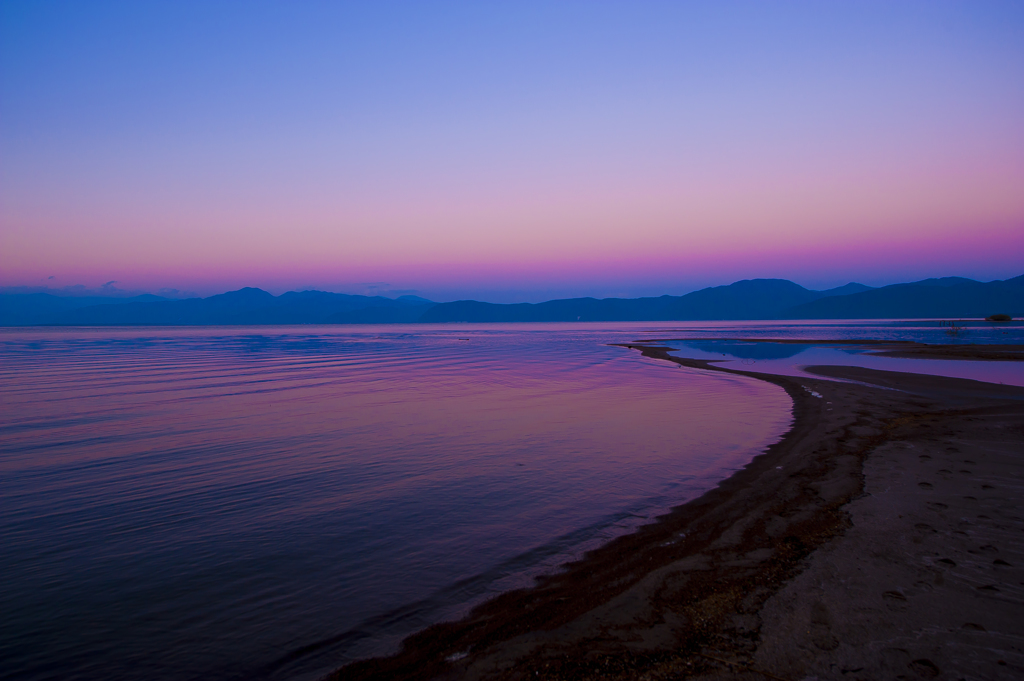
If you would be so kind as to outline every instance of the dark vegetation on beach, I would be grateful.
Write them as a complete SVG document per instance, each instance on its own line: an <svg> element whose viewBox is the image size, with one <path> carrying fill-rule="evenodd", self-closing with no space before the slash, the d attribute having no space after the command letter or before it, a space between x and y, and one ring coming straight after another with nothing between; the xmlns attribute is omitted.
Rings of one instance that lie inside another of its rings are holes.
<svg viewBox="0 0 1024 681"><path fill-rule="evenodd" d="M775 279L744 280L725 286L711 287L684 295L626 299L575 298L538 303L498 304L467 300L439 304L413 295L395 299L314 291L290 292L277 296L253 287L205 298L174 300L148 295L131 298L58 296L48 292L7 292L0 294L0 326L59 325L229 325L493 322L573 322L797 319L883 319L988 318L991 322L1024 315L1024 275L1008 280L983 283L957 276L888 286L875 289L855 283L824 291L813 291L787 280ZM991 315L993 309L1003 309L1007 314Z"/></svg>

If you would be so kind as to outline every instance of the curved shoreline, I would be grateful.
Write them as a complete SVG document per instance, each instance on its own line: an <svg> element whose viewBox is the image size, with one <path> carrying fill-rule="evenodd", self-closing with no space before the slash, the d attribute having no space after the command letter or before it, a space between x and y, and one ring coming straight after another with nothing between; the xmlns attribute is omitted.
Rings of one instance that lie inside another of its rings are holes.
<svg viewBox="0 0 1024 681"><path fill-rule="evenodd" d="M786 627L777 623L765 631L764 623L792 583L813 567L819 549L854 528L847 505L865 496L865 465L870 455L896 442L931 436L912 431L941 413L950 425L960 419L1024 421L1024 389L1008 388L994 395L989 383L839 367L814 367L820 373L894 387L914 376L913 394L850 383L770 375L724 368L711 361L671 357L666 347L629 344L645 356L695 368L748 376L780 385L793 398L793 426L780 440L709 492L630 534L611 541L560 572L540 579L534 588L504 593L477 607L463 620L435 625L407 639L394 656L354 662L328 675L328 679L629 678L639 677L788 678L814 667L815 651L827 653L834 635L807 654L771 637ZM1024 427L1014 437L1024 443Z"/></svg>

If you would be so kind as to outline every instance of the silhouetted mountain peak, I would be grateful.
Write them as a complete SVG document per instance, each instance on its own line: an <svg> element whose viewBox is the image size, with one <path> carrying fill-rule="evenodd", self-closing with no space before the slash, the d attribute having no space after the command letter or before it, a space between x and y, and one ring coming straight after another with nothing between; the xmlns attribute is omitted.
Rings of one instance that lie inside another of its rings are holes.
<svg viewBox="0 0 1024 681"><path fill-rule="evenodd" d="M231 291L221 294L209 297L203 300L211 301L216 300L232 300L237 301L241 300L269 302L275 298L272 294L261 289L253 287L244 287L235 291Z"/></svg>
<svg viewBox="0 0 1024 681"><path fill-rule="evenodd" d="M931 278L915 282L911 282L911 285L949 287L964 284L979 284L980 282L972 279L960 277L943 277L941 278Z"/></svg>
<svg viewBox="0 0 1024 681"><path fill-rule="evenodd" d="M825 319L850 319L867 318L882 319L917 318L984 318L997 312L1018 316L1024 313L1024 276L1004 281L979 282L968 278L952 277L929 279L917 282L891 285L848 295L828 297L792 307L781 314L782 318Z"/></svg>
<svg viewBox="0 0 1024 681"><path fill-rule="evenodd" d="M763 278L741 280L731 284L717 287L712 287L702 290L723 289L727 289L739 292L754 291L777 291L781 290L790 291L806 291L809 290L793 282L785 279Z"/></svg>
<svg viewBox="0 0 1024 681"><path fill-rule="evenodd" d="M423 304L433 304L433 301L418 296L405 294L407 295L402 295L395 299L397 301L408 304L422 305Z"/></svg>
<svg viewBox="0 0 1024 681"><path fill-rule="evenodd" d="M848 295L865 291L872 290L874 287L867 286L856 282L852 282L845 285L818 292L830 296Z"/></svg>

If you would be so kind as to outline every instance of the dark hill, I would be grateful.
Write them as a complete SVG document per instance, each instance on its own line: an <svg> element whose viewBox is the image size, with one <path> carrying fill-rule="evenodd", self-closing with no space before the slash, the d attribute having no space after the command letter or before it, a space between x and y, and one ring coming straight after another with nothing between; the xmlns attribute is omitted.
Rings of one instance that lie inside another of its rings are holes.
<svg viewBox="0 0 1024 681"><path fill-rule="evenodd" d="M131 297L75 296L60 296L42 292L0 294L0 326L20 326L46 323L59 315L75 309L101 305L121 305L132 302L152 302L166 300L162 297L149 294Z"/></svg>
<svg viewBox="0 0 1024 681"><path fill-rule="evenodd" d="M983 318L993 314L1002 313L1017 317L1024 315L1024 275L1012 279L982 283L973 280L953 277L893 285L849 295L816 300L787 309L781 316L788 319L933 318Z"/></svg>
<svg viewBox="0 0 1024 681"><path fill-rule="evenodd" d="M817 299L827 293L809 290L790 281L777 279L757 279L740 281L730 285L703 289L675 299L668 308L668 314L664 319L686 320L761 319L771 318L790 307Z"/></svg>
<svg viewBox="0 0 1024 681"><path fill-rule="evenodd" d="M845 285L824 291L822 292L832 296L847 295L870 290L873 290L873 287L868 286L858 283L852 282Z"/></svg>
<svg viewBox="0 0 1024 681"><path fill-rule="evenodd" d="M556 300L535 304L526 303L502 305L472 301L460 301L435 305L422 316L422 322L530 322L713 320L770 319L793 306L824 297L865 290L870 287L853 283L827 291L812 291L787 280L771 279L756 279L737 282L730 285L708 288L681 296L630 299L610 298L605 299L583 298Z"/></svg>
<svg viewBox="0 0 1024 681"><path fill-rule="evenodd" d="M414 296L404 296L398 299L339 294L317 291L289 292L277 297L258 288L245 288L210 297L181 300L152 299L98 299L83 299L87 304L73 307L62 298L46 294L3 295L0 322L8 326L33 324L98 326L109 325L251 325L275 324L415 322L434 303Z"/></svg>

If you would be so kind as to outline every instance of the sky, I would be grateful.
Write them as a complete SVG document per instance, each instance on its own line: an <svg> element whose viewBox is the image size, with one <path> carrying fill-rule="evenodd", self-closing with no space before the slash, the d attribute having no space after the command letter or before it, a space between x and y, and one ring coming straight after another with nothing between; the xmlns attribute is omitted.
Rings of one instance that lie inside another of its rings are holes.
<svg viewBox="0 0 1024 681"><path fill-rule="evenodd" d="M0 286L102 287L155 292L172 289L206 295L252 285L277 293L303 289L513 302L576 296L676 295L745 278L779 277L818 289L854 282L882 285L936 276L965 276L986 281L1024 274L1024 3L1018 2L322 2L66 2L1 0L0 5Z"/></svg>

